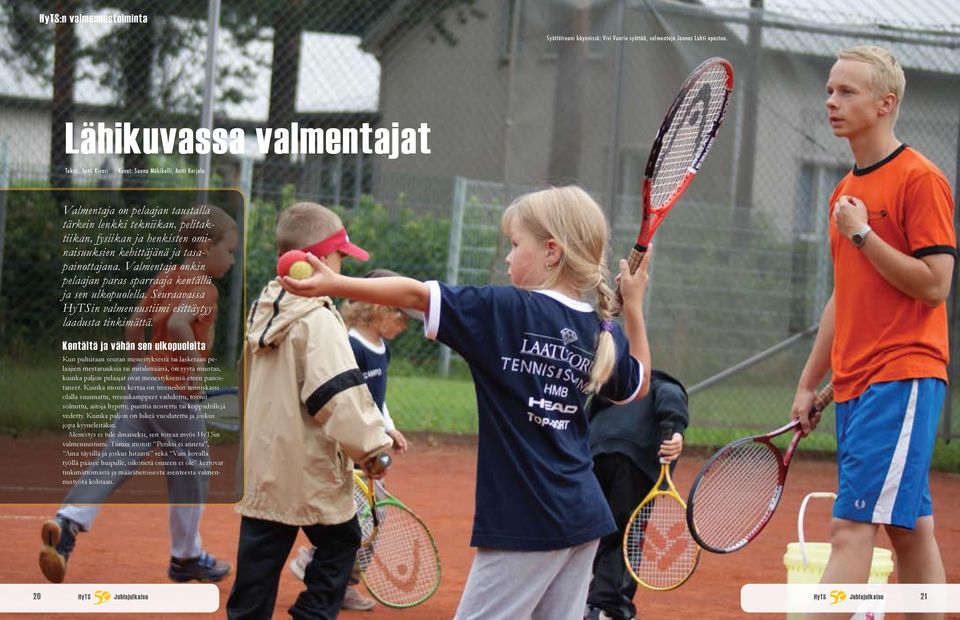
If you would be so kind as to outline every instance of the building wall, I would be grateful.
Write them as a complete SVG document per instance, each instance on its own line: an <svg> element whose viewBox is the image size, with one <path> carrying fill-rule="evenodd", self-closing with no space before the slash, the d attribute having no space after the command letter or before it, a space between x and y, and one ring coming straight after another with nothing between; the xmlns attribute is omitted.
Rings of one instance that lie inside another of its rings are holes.
<svg viewBox="0 0 960 620"><path fill-rule="evenodd" d="M824 86L833 58L831 49L815 55L764 48L757 83L751 84L743 26L736 35L722 23L673 14L665 16L642 6L626 9L623 34L648 36L647 42L624 42L623 83L617 84L617 42L588 43L585 59L573 70L563 67L557 44L547 38L561 33L566 4L531 0L524 1L520 45L511 83L505 54L511 1L489 0L479 3L488 18L471 21L454 29L460 43L453 47L428 41L429 26L420 26L385 48L380 58L382 64L381 123L431 123L433 156L408 156L392 161L378 158L379 189L401 177L409 187L414 177L434 184L444 200L455 176L509 183L515 187L540 186L549 180L554 137L579 126L580 141L575 148L574 176L556 181L576 181L602 198L609 192L612 132L618 138L617 191L637 194L644 161L662 118L684 77L701 60L718 55L731 59L736 73L736 88L728 116L710 156L684 199L730 206L735 201L737 176L744 161L756 165L747 207L787 237L807 224L796 219L797 203L809 198L810 169L824 168L827 180L852 164L847 144L833 136L824 119ZM928 154L955 181L957 142L956 86L938 74L907 68L908 87L898 131L901 138ZM589 35L619 35L618 2L598 3L581 27ZM756 117L745 119L746 88L760 88ZM651 41L651 37L726 37L726 41ZM748 124L756 123L757 135L753 148L743 140ZM619 87L621 93L619 123L614 122L614 102ZM775 40L768 31L765 45Z"/></svg>
<svg viewBox="0 0 960 620"><path fill-rule="evenodd" d="M502 163L507 86L500 53L500 2L484 2L481 6L488 16L484 19L471 19L466 26L451 25L458 42L453 47L440 40L431 43L432 29L429 24L421 24L390 43L381 55L380 127L389 127L394 121L405 127L415 127L424 121L430 125L431 155L406 155L394 160L381 156L375 158L376 193L387 200L394 199L403 191L410 200L448 200L451 194L452 176L460 175L478 179L500 180L503 174Z"/></svg>
<svg viewBox="0 0 960 620"><path fill-rule="evenodd" d="M14 179L47 180L50 163L51 115L48 103L38 102L32 107L25 107L19 104L0 108L0 144L7 138L9 146L9 161ZM101 167L104 163L114 161L110 167L118 166L119 157L92 154L74 154L72 158L71 167L89 169ZM114 122L104 114L81 113L76 114L74 121L74 145L79 146L79 132L83 122L88 121Z"/></svg>
<svg viewBox="0 0 960 620"><path fill-rule="evenodd" d="M511 85L505 45L508 38L510 1L490 0L479 4L488 18L472 21L455 31L461 42L453 48L427 41L428 26L420 26L385 48L382 54L381 126L397 120L406 126L424 121L431 123L432 156L406 156L394 161L378 158L379 190L385 189L394 175L452 179L455 175L530 187L548 182L554 138L579 123L580 142L574 146L575 176L556 180L578 182L595 193L606 194L608 188L617 76L618 45L610 41L589 45L582 63L572 71L563 67L557 45L547 37L561 33L563 3L525 2L522 21L522 35ZM624 71L618 132L619 150L614 166L623 169L625 155L640 163L625 170L628 176L642 173L642 165L662 118L685 76L698 62L717 53L717 44L634 42L624 43ZM727 32L720 26L704 27L679 17L666 26L649 11L629 10L623 34L669 35L677 32L719 36ZM725 127L719 139L713 159L722 160L706 166L696 187L704 199L728 194L731 133ZM586 27L591 35L620 35L615 3L604 3L591 13ZM580 105L567 105L572 98Z"/></svg>

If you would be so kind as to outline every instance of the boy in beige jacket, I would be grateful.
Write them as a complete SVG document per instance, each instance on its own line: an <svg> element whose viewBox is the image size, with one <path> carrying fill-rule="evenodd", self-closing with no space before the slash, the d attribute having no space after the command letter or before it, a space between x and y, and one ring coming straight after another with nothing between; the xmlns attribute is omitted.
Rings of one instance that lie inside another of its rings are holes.
<svg viewBox="0 0 960 620"><path fill-rule="evenodd" d="M352 469L354 461L364 463L392 445L380 414L357 367L343 322L330 297L300 297L286 292L275 279L263 289L251 309L246 327L245 495L237 507L242 516L238 549L236 579L226 606L229 619L271 619L281 572L300 528L317 550L311 563L305 568L305 588L289 611L294 619L334 619L340 610L361 537L354 506ZM277 247L281 254L294 248L310 252L338 273L344 255L366 261L368 253L350 242L338 215L315 203L297 203L281 213L277 226Z"/></svg>

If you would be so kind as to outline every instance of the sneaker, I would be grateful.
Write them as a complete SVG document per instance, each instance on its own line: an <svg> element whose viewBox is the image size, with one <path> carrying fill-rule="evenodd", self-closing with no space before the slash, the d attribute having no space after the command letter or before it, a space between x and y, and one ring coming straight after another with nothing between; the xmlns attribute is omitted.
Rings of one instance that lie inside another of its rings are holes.
<svg viewBox="0 0 960 620"><path fill-rule="evenodd" d="M76 544L76 536L80 530L78 524L58 514L54 519L48 520L43 524L41 534L43 543L39 558L39 565L46 579L54 583L61 583L65 577L67 561Z"/></svg>
<svg viewBox="0 0 960 620"><path fill-rule="evenodd" d="M342 608L346 610L367 611L372 609L376 604L374 600L363 595L355 588L348 587L345 594Z"/></svg>
<svg viewBox="0 0 960 620"><path fill-rule="evenodd" d="M289 562L288 567L291 572L296 576L298 580L303 581L307 565L312 561L313 555L315 548L313 547L300 546L297 554L295 558Z"/></svg>
<svg viewBox="0 0 960 620"><path fill-rule="evenodd" d="M205 551L199 557L185 560L171 558L168 573L169 578L176 582L185 582L193 580L206 583L211 583L220 581L231 572L232 566L228 563L220 561Z"/></svg>

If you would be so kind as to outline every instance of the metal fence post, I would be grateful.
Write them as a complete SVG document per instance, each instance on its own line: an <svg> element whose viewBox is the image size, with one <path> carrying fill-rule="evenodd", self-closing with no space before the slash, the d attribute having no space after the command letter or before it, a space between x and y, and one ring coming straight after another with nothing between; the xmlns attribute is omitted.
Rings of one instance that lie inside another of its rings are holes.
<svg viewBox="0 0 960 620"><path fill-rule="evenodd" d="M2 285L3 263L5 240L5 227L7 202L9 191L0 191L0 283ZM0 148L0 188L8 188L10 175L9 173L8 150L9 138L5 137Z"/></svg>
<svg viewBox="0 0 960 620"><path fill-rule="evenodd" d="M214 77L216 69L216 50L220 17L221 0L208 0L207 39L202 109L200 123L200 127L212 130L213 122ZM211 154L209 150L205 153L199 155L198 165L199 171L198 184L201 189L202 201L206 203L207 193L211 179Z"/></svg>
<svg viewBox="0 0 960 620"><path fill-rule="evenodd" d="M615 85L613 90L612 115L610 131L610 141L607 177L607 204L606 213L608 222L613 223L616 211L617 193L619 181L620 161L620 145L621 125L620 121L622 96L624 77L624 67L625 45L622 39L617 45L615 64ZM626 0L621 0L618 4L618 16L619 34L621 38L625 37L625 6Z"/></svg>
<svg viewBox="0 0 960 620"><path fill-rule="evenodd" d="M941 431L943 437L948 443L952 436L952 421L954 380L957 375L958 368L957 353L960 349L957 341L960 336L960 324L958 324L958 311L960 311L960 294L957 290L958 280L956 266L952 272L951 283L952 295L948 298L950 302L948 309L948 330L951 353L948 368L948 376L951 380L948 384L945 398ZM955 165L956 169L954 193L954 205L960 200L960 122L958 122L957 148ZM954 230L960 229L960 214L954 209Z"/></svg>
<svg viewBox="0 0 960 620"><path fill-rule="evenodd" d="M250 208L252 189L253 161L252 157L242 157L241 162L239 189L243 197L241 218L238 223L240 244L238 244L234 266L231 273L230 292L230 308L227 323L229 331L226 342L226 357L230 365L238 361L241 348L238 341L242 340L243 334L241 327L243 312L243 297L245 264L245 237L248 226L248 216Z"/></svg>
<svg viewBox="0 0 960 620"><path fill-rule="evenodd" d="M446 274L446 283L453 285L458 284L463 223L465 203L465 196L466 180L462 177L458 176L454 178L453 203L448 248L448 256ZM449 373L451 350L442 344L440 353L439 372L440 376L447 377Z"/></svg>

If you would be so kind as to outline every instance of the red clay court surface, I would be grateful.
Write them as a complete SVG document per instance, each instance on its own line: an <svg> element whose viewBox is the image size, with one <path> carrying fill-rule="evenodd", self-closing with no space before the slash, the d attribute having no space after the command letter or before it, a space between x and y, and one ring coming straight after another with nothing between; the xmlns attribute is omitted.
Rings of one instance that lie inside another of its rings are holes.
<svg viewBox="0 0 960 620"><path fill-rule="evenodd" d="M438 592L423 605L405 610L388 609L379 604L372 612L343 611L340 618L430 620L452 618L473 556L469 543L473 509L476 454L473 444L421 436L413 439L411 451L397 459L387 480L390 490L417 512L433 530L441 553L443 580ZM702 554L698 570L684 586L671 592L652 592L641 589L636 597L641 619L679 617L716 620L732 618L784 618L778 614L746 614L739 609L739 592L741 584L784 582L787 575L782 560L787 542L796 541L796 513L803 495L812 490L833 491L836 482L833 462L805 458L802 449L792 465L781 509L758 539L744 550L728 555ZM66 581L76 583L168 583L165 571L169 544L166 508L162 506L109 506L103 509L92 531L80 536L76 552L70 560ZM56 505L0 505L0 518L5 544L0 570L0 583L25 583L44 582L37 564L41 522L55 513ZM960 583L960 475L935 472L932 476L938 538L946 566L948 582ZM208 506L201 525L206 548L218 557L234 561L240 518L230 505ZM830 502L811 500L807 516L807 540L826 540ZM286 569L282 576L274 619L288 618L286 611L301 587ZM0 471L4 472L3 486L15 486L8 457L27 439L0 438ZM674 479L682 494L687 490L703 459L690 457L682 459ZM233 579L220 583L221 609L214 614L148 614L143 618L225 618L224 605ZM56 618L88 620L92 614L61 614ZM889 547L885 534L879 544ZM112 613L107 617L134 617Z"/></svg>

